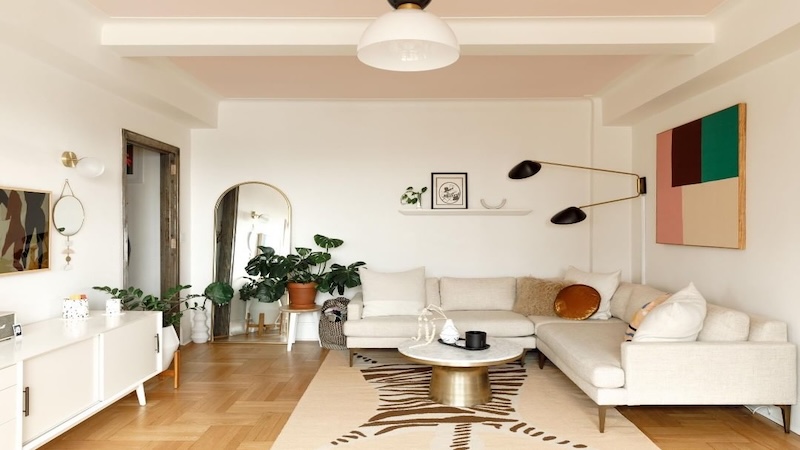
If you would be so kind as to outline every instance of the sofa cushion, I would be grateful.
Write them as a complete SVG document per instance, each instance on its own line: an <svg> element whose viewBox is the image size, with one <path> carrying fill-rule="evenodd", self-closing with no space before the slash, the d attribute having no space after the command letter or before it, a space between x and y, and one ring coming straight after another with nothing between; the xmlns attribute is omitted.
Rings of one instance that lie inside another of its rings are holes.
<svg viewBox="0 0 800 450"><path fill-rule="evenodd" d="M421 267L404 272L384 273L371 270L361 267L359 271L362 283L362 287L364 307L362 317L371 317L405 315L418 316L426 304L426 289L425 268Z"/></svg>
<svg viewBox="0 0 800 450"><path fill-rule="evenodd" d="M502 310L511 311L515 300L516 280L512 277L484 278L458 278L442 277L440 281L440 292L441 306L445 311L464 310Z"/></svg>
<svg viewBox="0 0 800 450"><path fill-rule="evenodd" d="M592 287L600 293L601 302L597 312L592 315L589 319L608 319L611 317L610 306L610 301L616 290L620 282L621 271L609 273L592 273L582 271L572 266L567 269L564 278L580 284L584 284Z"/></svg>
<svg viewBox="0 0 800 450"><path fill-rule="evenodd" d="M621 286L620 290L623 290L623 287L629 286L627 301L625 303L625 309L622 315L613 314L629 324L632 321L635 314L646 304L667 293L647 285L621 283L628 286ZM612 302L617 301L615 298Z"/></svg>
<svg viewBox="0 0 800 450"><path fill-rule="evenodd" d="M534 334L534 325L528 318L520 314L509 311L495 311L482 310L480 311L447 311L447 317L453 321L461 336L463 337L466 331L485 331L489 337L510 337L529 336ZM437 321L437 330L441 329L441 323Z"/></svg>
<svg viewBox="0 0 800 450"><path fill-rule="evenodd" d="M537 326L536 330L537 340L543 342L558 355L561 360L576 374L598 388L616 388L624 386L625 380L625 375L621 365L621 338L627 325L623 322L618 320L607 321L584 321L580 322L570 321L544 323Z"/></svg>
<svg viewBox="0 0 800 450"><path fill-rule="evenodd" d="M632 342L670 342L695 341L702 327L706 314L706 301L691 282L687 287L670 296L665 302L657 306L644 318L633 337Z"/></svg>
<svg viewBox="0 0 800 450"><path fill-rule="evenodd" d="M367 320L348 320L343 323L343 333L349 337L383 337L406 338L416 337L418 332L418 321L416 316L382 316L380 317L372 317Z"/></svg>
<svg viewBox="0 0 800 450"><path fill-rule="evenodd" d="M669 294L665 294L644 305L640 309L634 316L629 324L625 334L625 341L631 341L635 333L647 314L657 306L661 304L669 298Z"/></svg>
<svg viewBox="0 0 800 450"><path fill-rule="evenodd" d="M746 313L727 308L709 303L707 303L707 311L703 326L697 338L698 341L747 341L750 330L750 318Z"/></svg>
<svg viewBox="0 0 800 450"><path fill-rule="evenodd" d="M585 320L595 313L598 309L600 302L600 295L597 290L589 286L581 284L576 284L563 288L557 295L554 304L554 308L558 316L566 319L577 320Z"/></svg>
<svg viewBox="0 0 800 450"><path fill-rule="evenodd" d="M555 316L554 304L556 297L560 290L572 283L562 279L544 279L532 277L519 277L516 281L516 298L512 311L519 313L526 316L542 316L546 315Z"/></svg>

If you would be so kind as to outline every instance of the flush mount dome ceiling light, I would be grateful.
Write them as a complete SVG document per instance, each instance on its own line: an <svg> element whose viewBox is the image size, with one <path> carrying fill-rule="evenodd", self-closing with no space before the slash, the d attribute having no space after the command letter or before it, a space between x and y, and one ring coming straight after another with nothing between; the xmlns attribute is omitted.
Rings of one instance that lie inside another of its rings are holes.
<svg viewBox="0 0 800 450"><path fill-rule="evenodd" d="M388 0L389 4L396 9L379 17L364 31L357 48L358 59L365 64L383 70L408 72L433 70L453 64L459 57L460 48L456 36L447 24L436 16L423 10L432 0Z"/></svg>

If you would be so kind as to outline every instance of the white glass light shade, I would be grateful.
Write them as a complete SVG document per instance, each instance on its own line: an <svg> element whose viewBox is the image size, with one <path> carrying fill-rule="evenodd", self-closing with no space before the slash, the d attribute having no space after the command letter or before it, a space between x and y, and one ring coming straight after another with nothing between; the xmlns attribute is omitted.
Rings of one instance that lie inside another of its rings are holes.
<svg viewBox="0 0 800 450"><path fill-rule="evenodd" d="M104 163L100 159L89 157L79 159L76 165L76 169L81 176L89 178L93 178L102 175L105 169Z"/></svg>
<svg viewBox="0 0 800 450"><path fill-rule="evenodd" d="M380 69L394 71L423 71L441 68L458 61L460 48L456 36L447 24L437 16L418 9L399 9L387 13L377 18L364 32L357 47L358 59L365 64Z"/></svg>

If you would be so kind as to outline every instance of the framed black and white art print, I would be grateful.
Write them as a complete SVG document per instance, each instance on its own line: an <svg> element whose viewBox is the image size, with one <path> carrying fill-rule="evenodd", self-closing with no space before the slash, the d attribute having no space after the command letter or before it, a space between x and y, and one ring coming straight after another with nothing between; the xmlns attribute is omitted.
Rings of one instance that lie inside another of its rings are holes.
<svg viewBox="0 0 800 450"><path fill-rule="evenodd" d="M431 193L432 199L431 205L432 209L467 209L467 173L432 173Z"/></svg>

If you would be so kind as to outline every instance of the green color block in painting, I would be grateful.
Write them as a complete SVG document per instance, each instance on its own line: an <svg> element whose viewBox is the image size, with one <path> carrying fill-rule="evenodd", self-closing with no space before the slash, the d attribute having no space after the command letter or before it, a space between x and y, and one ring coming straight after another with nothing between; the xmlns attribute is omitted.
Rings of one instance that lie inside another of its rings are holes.
<svg viewBox="0 0 800 450"><path fill-rule="evenodd" d="M702 118L701 145L701 181L706 182L731 178L739 176L739 106L737 105Z"/></svg>

